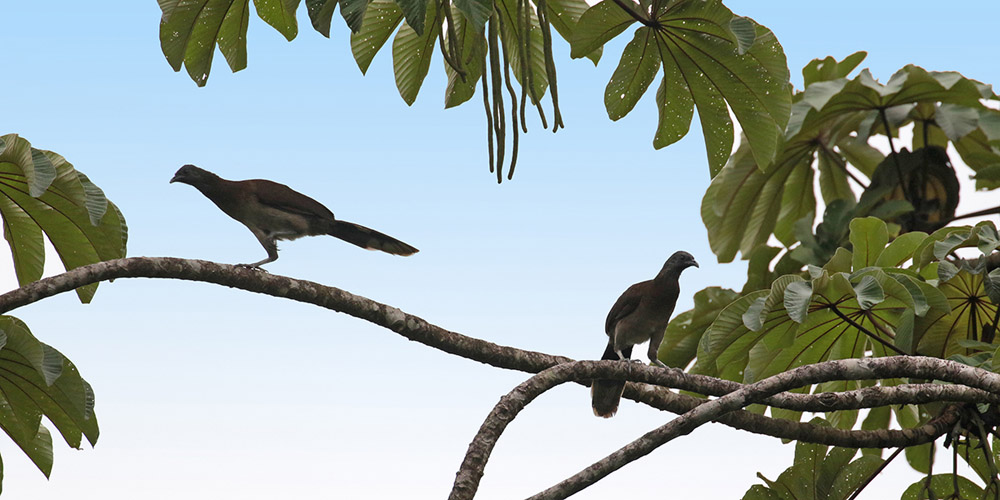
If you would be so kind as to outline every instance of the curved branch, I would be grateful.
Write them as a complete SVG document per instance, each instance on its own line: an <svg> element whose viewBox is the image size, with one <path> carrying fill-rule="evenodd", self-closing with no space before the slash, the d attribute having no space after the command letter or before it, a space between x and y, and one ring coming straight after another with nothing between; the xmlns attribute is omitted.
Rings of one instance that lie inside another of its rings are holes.
<svg viewBox="0 0 1000 500"><path fill-rule="evenodd" d="M1000 375L956 362L935 358L911 356L894 356L882 358L838 360L803 366L772 376L702 405L657 428L573 476L530 498L534 500L564 498L583 489L629 463L648 454L658 447L677 437L690 433L697 427L714 419L723 414L764 400L771 395L798 387L834 380L857 380L910 377L945 381L960 384L994 393L1000 392ZM926 425L918 429L925 433L935 430ZM911 432L917 429L905 429Z"/></svg>
<svg viewBox="0 0 1000 500"><path fill-rule="evenodd" d="M556 366L528 379L502 398L484 422L471 444L457 475L450 500L471 499L475 494L492 450L503 431L525 406L546 391L565 382L594 379L632 380L653 384L675 386L677 381L691 376L676 369L668 369L609 361L580 361ZM999 395L974 388L936 384L908 384L894 387L871 388L841 393L828 393L813 395L785 393L752 401L746 399L741 406L758 402L770 404L789 403L805 411L825 411L935 401L967 400L975 401L979 396L994 401ZM957 420L957 414L949 413L916 429L867 431L852 431L875 440L857 447L903 447L930 442L946 432ZM845 363L828 362L817 365L821 373L812 378L835 378L829 374ZM877 360L842 360L855 362L874 361L877 369L879 364L898 365L897 358L881 358ZM795 388L804 369L797 369L787 382L788 388ZM734 382L720 381L732 388L734 393L744 391L748 387ZM867 373L856 369L850 379L871 378L884 378L889 376L869 377ZM920 370L905 363L896 370L911 374ZM927 379L939 378L924 367L921 375ZM952 376L942 371L941 377L947 379ZM710 401L698 400L706 406ZM966 381L971 383L973 378L965 377ZM948 362L951 369L956 363ZM912 358L938 360L937 358ZM805 381L802 385L816 382Z"/></svg>
<svg viewBox="0 0 1000 500"><path fill-rule="evenodd" d="M162 278L206 282L309 303L366 320L395 332L409 339L440 350L497 367L535 373L573 359L500 345L449 331L393 307L332 287L235 266L206 261L164 257L133 257L102 262L80 267L61 274L40 280L0 295L0 314L45 298L89 284L119 278ZM846 447L873 447L885 442L886 437L879 431L849 431L778 419L743 411L737 411L719 417L719 422L737 429L783 439ZM702 404L706 400L672 392L652 385L631 382L626 385L623 397L675 414L682 414ZM733 391L736 383L686 373L671 386L711 395L721 395ZM589 380L580 380L581 385L589 385Z"/></svg>

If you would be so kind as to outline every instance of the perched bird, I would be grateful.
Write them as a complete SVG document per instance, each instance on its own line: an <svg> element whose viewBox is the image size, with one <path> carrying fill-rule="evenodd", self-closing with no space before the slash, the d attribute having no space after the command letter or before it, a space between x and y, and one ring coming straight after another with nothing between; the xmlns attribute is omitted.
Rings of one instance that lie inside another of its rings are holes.
<svg viewBox="0 0 1000 500"><path fill-rule="evenodd" d="M170 181L192 185L213 202L226 214L247 226L266 250L268 257L258 262L241 266L257 268L278 258L277 240L291 240L305 236L330 235L366 249L383 251L391 254L406 256L418 252L416 248L382 233L363 226L335 219L334 214L319 202L282 184L260 179L237 181L226 180L213 173L189 164L180 168Z"/></svg>
<svg viewBox="0 0 1000 500"><path fill-rule="evenodd" d="M629 360L633 346L649 340L648 357L654 364L665 366L656 356L679 293L679 277L683 270L691 266L699 267L692 254L678 250L667 260L655 278L632 285L620 296L611 309L606 320L605 328L609 341L601 360ZM612 417L616 412L625 385L625 381L603 380L593 380L591 388L592 405L595 415L606 418Z"/></svg>

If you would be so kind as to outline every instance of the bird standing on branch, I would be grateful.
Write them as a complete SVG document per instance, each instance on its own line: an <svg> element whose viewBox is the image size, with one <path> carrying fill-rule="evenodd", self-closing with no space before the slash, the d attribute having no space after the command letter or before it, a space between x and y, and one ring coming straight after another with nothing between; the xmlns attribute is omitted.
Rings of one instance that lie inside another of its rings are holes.
<svg viewBox="0 0 1000 500"><path fill-rule="evenodd" d="M671 256L654 279L633 284L620 296L611 309L606 320L605 330L610 339L601 360L629 360L633 345L649 340L648 355L651 362L659 366L665 366L656 356L679 294L679 277L683 270L691 266L699 267L692 254L679 250ZM609 419L616 413L625 385L624 381L598 379L593 381L591 386L592 406L595 415Z"/></svg>
<svg viewBox="0 0 1000 500"><path fill-rule="evenodd" d="M334 214L319 202L282 184L260 179L231 181L193 165L183 165L169 182L180 182L194 186L229 216L247 226L267 251L268 257L258 262L241 266L257 268L278 258L277 240L291 240L305 236L330 235L369 250L380 250L390 254L407 256L419 251L414 247L382 233L363 226L335 219Z"/></svg>

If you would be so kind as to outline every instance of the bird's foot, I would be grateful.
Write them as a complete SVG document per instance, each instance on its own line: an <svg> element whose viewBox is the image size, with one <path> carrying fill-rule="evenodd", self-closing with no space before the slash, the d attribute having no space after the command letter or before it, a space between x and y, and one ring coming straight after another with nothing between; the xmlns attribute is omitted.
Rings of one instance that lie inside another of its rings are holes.
<svg viewBox="0 0 1000 500"><path fill-rule="evenodd" d="M638 359L629 359L628 362L634 363L638 363L643 364L642 360Z"/></svg>
<svg viewBox="0 0 1000 500"><path fill-rule="evenodd" d="M235 267L248 269L266 273L270 273L268 271L257 264L236 264Z"/></svg>
<svg viewBox="0 0 1000 500"><path fill-rule="evenodd" d="M657 366L663 368L669 368L663 362L658 359L653 359L651 362L652 365Z"/></svg>

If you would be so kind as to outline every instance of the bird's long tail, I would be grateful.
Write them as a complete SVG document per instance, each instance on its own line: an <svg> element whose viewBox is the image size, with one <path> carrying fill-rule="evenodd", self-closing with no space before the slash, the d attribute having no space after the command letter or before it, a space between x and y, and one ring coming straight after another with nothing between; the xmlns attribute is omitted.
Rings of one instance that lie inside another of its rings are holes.
<svg viewBox="0 0 1000 500"><path fill-rule="evenodd" d="M595 415L600 417L607 418L614 416L617 411L619 404L625 385L625 381L621 381L598 379L594 379L591 386L592 406ZM615 352L610 341L601 359L604 360L618 360L619 358ZM631 353L631 346L622 352L627 359Z"/></svg>
<svg viewBox="0 0 1000 500"><path fill-rule="evenodd" d="M356 224L335 219L328 230L328 234L363 248L371 250L377 250L396 255L407 256L418 252L417 248L378 231Z"/></svg>

